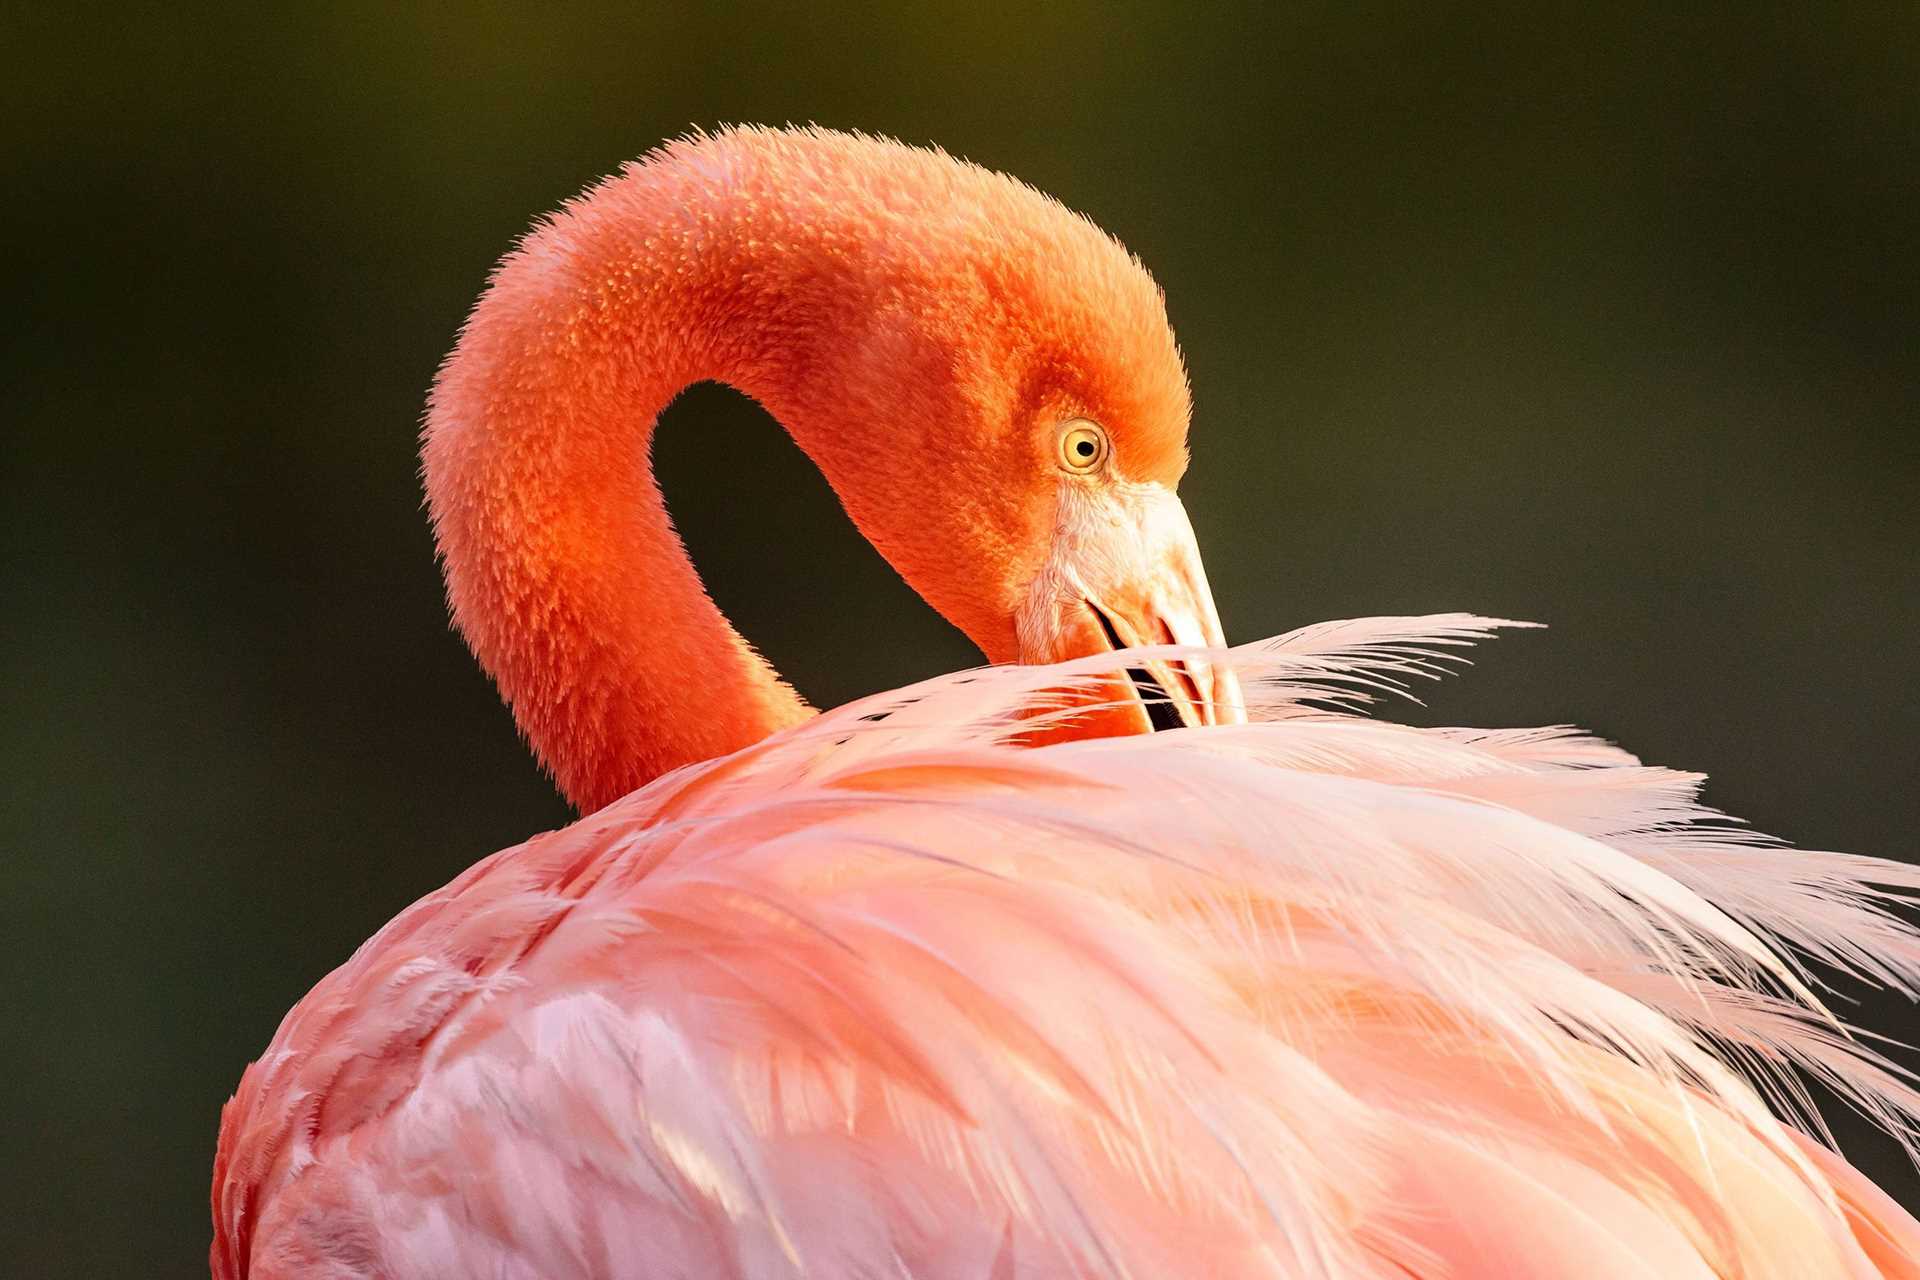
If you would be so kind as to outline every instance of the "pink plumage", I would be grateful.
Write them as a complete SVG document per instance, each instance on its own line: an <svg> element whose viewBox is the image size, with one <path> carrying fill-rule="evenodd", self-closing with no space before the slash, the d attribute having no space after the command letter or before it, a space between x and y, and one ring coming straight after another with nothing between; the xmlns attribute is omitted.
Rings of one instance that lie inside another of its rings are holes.
<svg viewBox="0 0 1920 1280"><path fill-rule="evenodd" d="M1886 909L1920 874L1897 864L1786 848L1728 826L1693 800L1698 778L1652 767L1573 730L1416 729L1364 718L1361 709L1502 623L1460 615L1331 623L1251 646L1221 648L1188 533L1148 494L1162 542L1085 514L1106 499L1067 454L1047 482L1049 559L1013 622L1025 642L1074 590L1103 618L1095 559L1131 554L1178 564L1141 609L1112 606L1114 640L1183 643L958 673L815 716L783 703L735 751L670 772L568 827L497 854L402 913L296 1006L225 1112L213 1190L216 1280L304 1277L1384 1277L1920 1277L1920 1224L1776 1112L1810 1120L1794 1072L1807 1069L1907 1137L1920 1096L1818 1004L1792 957L1800 953L1908 992L1920 981L1920 938ZM865 178L846 198L886 199L890 164L1000 191L1004 180L886 142L740 131L650 161L737 192L740 164L803 167L808 184L854 155ZM1090 709L1158 694L1180 706L1182 727L1146 735L1082 737ZM429 453L468 454L495 403L441 398ZM1115 487L1150 489L1120 425L1112 433ZM460 572L493 573L477 516L460 548ZM521 572L562 595L576 551ZM1046 433L1096 416L1037 396ZM1155 682L1115 685L1115 667L1153 673ZM539 629L541 612L486 620ZM566 528L564 488L543 520Z"/></svg>

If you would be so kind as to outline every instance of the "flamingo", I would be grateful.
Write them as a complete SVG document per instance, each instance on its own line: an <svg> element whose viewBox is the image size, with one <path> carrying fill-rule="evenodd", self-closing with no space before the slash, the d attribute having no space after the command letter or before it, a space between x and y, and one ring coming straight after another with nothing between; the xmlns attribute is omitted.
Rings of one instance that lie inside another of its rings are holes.
<svg viewBox="0 0 1920 1280"><path fill-rule="evenodd" d="M424 432L424 478L454 619L582 819L494 855L402 912L295 1006L223 1111L212 1189L215 1280L372 1277L1723 1277L1920 1277L1920 1225L1825 1144L1800 1081L1810 1074L1910 1141L1920 1094L1816 998L1808 960L1911 993L1920 975L1920 938L1896 912L1920 874L1891 862L1790 849L1731 825L1696 801L1697 776L1653 767L1576 730L1414 729L1368 718L1366 707L1506 624L1465 614L1336 622L1229 649L1176 487L1186 461L1189 388L1158 290L1140 263L1088 221L1017 181L935 152L833 131L737 128L677 140L566 204L504 259L434 385ZM756 397L819 467L862 534L994 663L815 714L722 618L676 537L647 462L652 422L682 387L710 378Z"/></svg>

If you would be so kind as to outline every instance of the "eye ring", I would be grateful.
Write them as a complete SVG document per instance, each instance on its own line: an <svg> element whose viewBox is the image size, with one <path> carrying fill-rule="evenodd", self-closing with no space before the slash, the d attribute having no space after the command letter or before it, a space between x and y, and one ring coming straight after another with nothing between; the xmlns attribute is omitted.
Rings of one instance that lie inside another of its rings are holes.
<svg viewBox="0 0 1920 1280"><path fill-rule="evenodd" d="M1106 464L1111 452L1111 443L1106 433L1098 424L1086 419L1073 419L1063 425L1058 442L1059 463L1062 469L1073 474L1090 474L1100 470Z"/></svg>

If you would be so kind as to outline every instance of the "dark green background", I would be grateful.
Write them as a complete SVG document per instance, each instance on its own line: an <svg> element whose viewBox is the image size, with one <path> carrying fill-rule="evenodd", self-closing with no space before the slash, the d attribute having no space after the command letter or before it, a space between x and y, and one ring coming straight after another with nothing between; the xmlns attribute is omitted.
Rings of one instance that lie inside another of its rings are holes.
<svg viewBox="0 0 1920 1280"><path fill-rule="evenodd" d="M207 1175L219 1102L293 1000L394 911L484 853L567 819L445 621L413 468L422 393L491 263L536 212L691 123L814 121L929 141L1031 180L1120 234L1158 273L1190 359L1198 406L1188 495L1230 636L1244 640L1332 616L1470 608L1550 621L1552 631L1504 640L1421 714L1448 721L1587 723L1656 759L1711 771L1713 799L1799 841L1904 858L1915 852L1917 365L1920 348L1920 10L1916 5L1569 9L1218 5L1118 8L1058 4L772 8L276 6L7 10L0 18L0 263L6 312L0 359L0 850L7 1001L0 1025L0 1274L204 1276ZM724 606L815 702L830 703L971 661L968 646L889 576L771 423L730 393L706 390L673 409L658 443L668 496ZM1856 1153L1913 1205L1920 1185L1882 1146ZM1910 1006L1881 1002L1877 1025L1912 1034Z"/></svg>

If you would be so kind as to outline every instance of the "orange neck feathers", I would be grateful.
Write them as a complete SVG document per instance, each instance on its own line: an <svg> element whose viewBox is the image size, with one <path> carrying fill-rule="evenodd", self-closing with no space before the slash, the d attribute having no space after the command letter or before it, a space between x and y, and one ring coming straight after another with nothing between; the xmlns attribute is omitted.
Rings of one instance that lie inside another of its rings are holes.
<svg viewBox="0 0 1920 1280"><path fill-rule="evenodd" d="M932 152L830 133L737 130L675 143L588 192L538 228L502 264L433 388L422 445L426 487L455 619L560 787L583 810L595 810L671 768L733 751L812 714L711 603L670 522L648 461L652 424L678 391L699 380L723 381L762 402L820 467L858 526L914 587L997 661L1017 657L1013 614L1045 548L1053 514L1052 469L1026 423L1076 413L1150 423L1125 444L1135 474L1176 473L1183 458L1187 390L1155 288L1126 252L1083 220L1020 184Z"/></svg>

